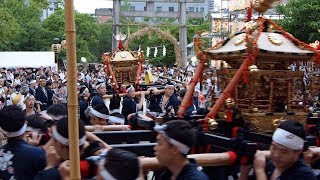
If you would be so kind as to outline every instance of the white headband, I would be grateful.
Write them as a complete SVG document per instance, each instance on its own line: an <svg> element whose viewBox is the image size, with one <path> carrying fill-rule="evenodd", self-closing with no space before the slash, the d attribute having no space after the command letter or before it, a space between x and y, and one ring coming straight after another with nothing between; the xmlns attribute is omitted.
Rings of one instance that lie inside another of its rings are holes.
<svg viewBox="0 0 320 180"><path fill-rule="evenodd" d="M116 112L121 113L120 110L121 109L114 109L109 111L111 112L109 113L115 113Z"/></svg>
<svg viewBox="0 0 320 180"><path fill-rule="evenodd" d="M25 123L18 131L14 132L5 132L6 136L9 137L17 137L25 133L26 132L27 124Z"/></svg>
<svg viewBox="0 0 320 180"><path fill-rule="evenodd" d="M60 142L60 143L64 145L69 146L69 139L66 138L59 134L59 133L55 127L52 134L54 138L55 139ZM85 135L80 139L79 140L79 146L83 145L84 144L86 140L86 136Z"/></svg>
<svg viewBox="0 0 320 180"><path fill-rule="evenodd" d="M80 95L81 96L82 96L86 93L90 93L89 89L87 88L86 87Z"/></svg>
<svg viewBox="0 0 320 180"><path fill-rule="evenodd" d="M102 83L98 84L94 87L97 89L101 87L101 86L105 86L105 83Z"/></svg>
<svg viewBox="0 0 320 180"><path fill-rule="evenodd" d="M39 128L34 128L30 126L27 126L26 131L29 131L39 133L37 134L41 133L41 129Z"/></svg>
<svg viewBox="0 0 320 180"><path fill-rule="evenodd" d="M166 129L167 125L161 125L163 126L158 125L154 127L154 130L158 132L159 133L160 133L166 138L169 143L177 147L181 153L187 155L190 149L187 145L186 145L174 139L169 137L164 130Z"/></svg>
<svg viewBox="0 0 320 180"><path fill-rule="evenodd" d="M131 86L126 89L126 93L127 93L132 90L135 90L133 86L131 85L129 85Z"/></svg>
<svg viewBox="0 0 320 180"><path fill-rule="evenodd" d="M33 96L34 95L28 94L24 96L24 101L25 101L29 98L35 100L35 97Z"/></svg>
<svg viewBox="0 0 320 180"><path fill-rule="evenodd" d="M116 116L109 116L109 120L110 122L115 123L124 124L124 119Z"/></svg>
<svg viewBox="0 0 320 180"><path fill-rule="evenodd" d="M55 116L55 115L48 114L48 116L49 116L54 120L56 121L61 119L68 116L64 115L59 115Z"/></svg>
<svg viewBox="0 0 320 180"><path fill-rule="evenodd" d="M174 88L174 85L170 84L166 84L164 88Z"/></svg>
<svg viewBox="0 0 320 180"><path fill-rule="evenodd" d="M304 140L300 137L294 134L280 128L276 128L278 129L273 133L272 140L279 144L280 144L293 150L299 150L303 148L304 144Z"/></svg>
<svg viewBox="0 0 320 180"><path fill-rule="evenodd" d="M103 119L108 119L109 117L109 115L103 114L95 110L94 108L90 107L90 112L89 110L90 114Z"/></svg>

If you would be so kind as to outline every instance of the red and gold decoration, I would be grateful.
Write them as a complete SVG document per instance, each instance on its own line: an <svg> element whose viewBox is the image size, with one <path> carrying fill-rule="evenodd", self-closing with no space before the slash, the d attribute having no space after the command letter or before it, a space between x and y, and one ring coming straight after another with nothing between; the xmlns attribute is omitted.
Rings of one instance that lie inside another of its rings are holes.
<svg viewBox="0 0 320 180"><path fill-rule="evenodd" d="M298 64L302 62L305 63L310 63L314 62L320 65L320 53L316 48L302 42L297 39L270 20L262 17L252 20L250 17L245 25L244 32L239 32L229 37L226 41L206 50L202 50L199 46L202 45L201 38L195 38L194 44L196 53L200 62L204 62L217 59L227 62L229 67L217 71L218 79L218 85L223 91L205 118L199 121L204 123L203 127L208 127L216 117L217 114L224 113L226 121L232 121L232 109L225 104L228 98L233 97L235 103L234 107L238 109L242 112L243 117L256 127L263 132L272 132L274 129L274 120L282 118L296 120L305 123L307 113L304 108L306 96L303 96L301 89L306 88L303 81L304 75L304 71L294 70L288 70L292 63ZM253 9L261 13L264 12L266 6L270 7L274 0L269 1L259 0L254 3ZM178 114L182 115L185 109L191 101L191 95L194 87L191 87L182 101ZM202 72L204 68L201 64L196 68L196 73ZM197 73L193 79L197 79L201 78Z"/></svg>
<svg viewBox="0 0 320 180"><path fill-rule="evenodd" d="M118 48L113 52L111 53L105 53L102 55L102 59L103 63L105 66L105 71L107 75L110 79L114 89L118 89L119 88L119 84L126 86L131 84L131 85L139 83L140 75L142 71L142 65L144 57L144 56L143 52L129 51L126 46L125 47L122 43L126 36L122 34L114 36L119 42Z"/></svg>

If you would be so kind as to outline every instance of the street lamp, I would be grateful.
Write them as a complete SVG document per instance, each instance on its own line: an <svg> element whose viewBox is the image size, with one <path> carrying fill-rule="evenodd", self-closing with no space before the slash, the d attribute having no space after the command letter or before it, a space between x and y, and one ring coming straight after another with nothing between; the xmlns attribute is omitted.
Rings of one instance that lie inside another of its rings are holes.
<svg viewBox="0 0 320 180"><path fill-rule="evenodd" d="M66 50L66 39L64 34L62 38L63 39L60 43L60 39L58 38L54 38L53 40L53 44L51 45L51 49L55 54L55 62L57 65L57 69L59 66L58 55L63 49Z"/></svg>
<svg viewBox="0 0 320 180"><path fill-rule="evenodd" d="M84 57L81 57L81 61L84 63L88 62L86 61L88 60Z"/></svg>
<svg viewBox="0 0 320 180"><path fill-rule="evenodd" d="M59 38L54 38L53 40L53 44L51 45L51 49L55 54L55 63L57 64L57 68L59 66L58 61L58 56L57 56L61 51L61 47L63 46L61 46Z"/></svg>
<svg viewBox="0 0 320 180"><path fill-rule="evenodd" d="M87 59L85 57L81 57L81 61L84 65L84 69L87 69L88 67Z"/></svg>

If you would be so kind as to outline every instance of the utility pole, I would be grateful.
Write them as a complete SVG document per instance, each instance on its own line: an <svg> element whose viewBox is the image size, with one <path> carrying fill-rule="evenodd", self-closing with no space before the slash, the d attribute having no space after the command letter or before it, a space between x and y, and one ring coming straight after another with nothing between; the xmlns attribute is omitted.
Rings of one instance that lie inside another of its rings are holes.
<svg viewBox="0 0 320 180"><path fill-rule="evenodd" d="M121 4L121 0L114 0L113 3L113 35L114 35L112 38L112 50L116 49L117 47L117 39L116 41L115 37L113 37L120 33L120 12Z"/></svg>
<svg viewBox="0 0 320 180"><path fill-rule="evenodd" d="M186 7L186 3L181 2L179 3L180 7L180 15L179 26L180 24L179 31L180 29L179 36L179 43L181 55L182 60L182 64L180 64L184 67L186 67L187 63L187 35L186 20L186 16L187 12Z"/></svg>

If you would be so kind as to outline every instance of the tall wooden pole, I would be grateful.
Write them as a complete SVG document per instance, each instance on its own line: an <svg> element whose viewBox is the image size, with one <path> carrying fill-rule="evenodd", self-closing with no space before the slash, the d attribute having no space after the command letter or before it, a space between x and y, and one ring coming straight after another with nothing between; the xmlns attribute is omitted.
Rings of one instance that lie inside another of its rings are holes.
<svg viewBox="0 0 320 180"><path fill-rule="evenodd" d="M70 167L70 180L81 180L80 173L80 168L79 139L79 133L78 131L79 127L78 120L78 109L77 86L77 71L76 62L77 64L76 55L76 37L75 26L74 9L73 0L65 0L65 24L67 47L67 68L68 74L67 78L68 98L68 118L69 140L69 145Z"/></svg>

